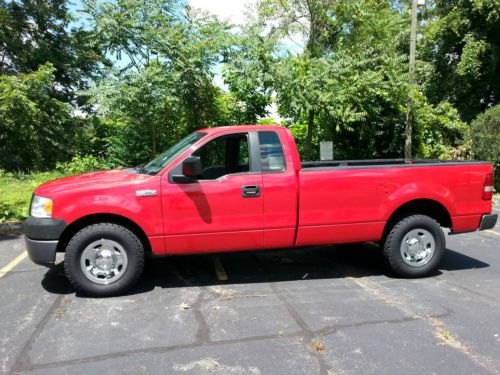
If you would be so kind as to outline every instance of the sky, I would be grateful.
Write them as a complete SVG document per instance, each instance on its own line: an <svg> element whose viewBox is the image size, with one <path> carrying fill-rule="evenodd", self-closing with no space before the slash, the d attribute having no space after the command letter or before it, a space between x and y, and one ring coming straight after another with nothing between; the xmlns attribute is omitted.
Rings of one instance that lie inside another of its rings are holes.
<svg viewBox="0 0 500 375"><path fill-rule="evenodd" d="M228 21L234 24L241 24L245 23L245 11L250 5L250 7L256 2L253 0L188 0L189 5L193 7L205 10L217 16L219 19Z"/></svg>
<svg viewBox="0 0 500 375"><path fill-rule="evenodd" d="M256 0L186 0L189 5L193 7L205 10L217 16L222 20L226 20L234 24L241 24L245 23L245 10L248 6L252 6ZM73 11L81 9L81 0L70 0L70 4L69 8Z"/></svg>

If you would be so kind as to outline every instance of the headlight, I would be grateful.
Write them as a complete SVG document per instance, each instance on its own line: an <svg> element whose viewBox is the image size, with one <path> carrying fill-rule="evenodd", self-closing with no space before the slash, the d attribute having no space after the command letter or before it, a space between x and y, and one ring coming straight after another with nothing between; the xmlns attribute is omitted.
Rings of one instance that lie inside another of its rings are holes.
<svg viewBox="0 0 500 375"><path fill-rule="evenodd" d="M30 215L39 218L52 218L52 212L53 204L52 200L47 198L41 197L34 195L31 204L31 208Z"/></svg>

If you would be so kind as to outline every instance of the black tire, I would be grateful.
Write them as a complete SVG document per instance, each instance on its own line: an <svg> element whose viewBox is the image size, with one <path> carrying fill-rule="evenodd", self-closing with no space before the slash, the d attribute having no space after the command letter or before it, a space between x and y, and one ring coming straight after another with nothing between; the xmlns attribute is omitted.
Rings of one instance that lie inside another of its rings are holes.
<svg viewBox="0 0 500 375"><path fill-rule="evenodd" d="M71 239L66 247L64 263L65 274L68 279L77 292L88 296L99 297L107 297L122 294L131 288L138 280L143 272L144 264L144 249L143 245L137 236L130 230L122 226L111 223L97 223L85 227L76 233ZM127 261L127 265L121 276L115 281L108 284L100 284L89 279L84 273L80 264L82 255L87 246L100 239L104 239L113 241L121 246L126 253Z"/></svg>
<svg viewBox="0 0 500 375"><path fill-rule="evenodd" d="M386 263L393 272L400 276L407 278L414 278L426 276L436 269L445 251L445 236L438 222L430 217L425 215L412 215L401 219L390 231L385 239L383 246L383 253ZM432 255L427 263L416 266L412 266L406 263L401 252L402 243L406 235L412 231L419 229L423 229L432 235L435 247Z"/></svg>

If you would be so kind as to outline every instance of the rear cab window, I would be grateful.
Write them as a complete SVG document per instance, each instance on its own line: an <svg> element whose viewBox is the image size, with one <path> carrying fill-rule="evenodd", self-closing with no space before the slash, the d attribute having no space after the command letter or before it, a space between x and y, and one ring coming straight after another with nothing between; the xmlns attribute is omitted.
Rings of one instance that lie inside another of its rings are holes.
<svg viewBox="0 0 500 375"><path fill-rule="evenodd" d="M277 133L273 131L259 131L258 134L260 147L261 167L263 173L278 173L282 172L286 170L286 164L282 146L279 137Z"/></svg>

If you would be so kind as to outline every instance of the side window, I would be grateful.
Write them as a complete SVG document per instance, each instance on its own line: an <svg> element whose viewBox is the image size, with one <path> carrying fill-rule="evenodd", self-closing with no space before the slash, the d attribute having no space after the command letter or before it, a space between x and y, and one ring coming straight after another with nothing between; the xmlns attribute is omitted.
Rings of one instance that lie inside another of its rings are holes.
<svg viewBox="0 0 500 375"><path fill-rule="evenodd" d="M200 157L202 164L203 168L212 167L221 167L221 168L225 166L226 146L226 139L222 136L211 141L195 152L193 155Z"/></svg>
<svg viewBox="0 0 500 375"><path fill-rule="evenodd" d="M225 175L246 172L250 171L249 159L248 135L246 134L236 134L219 137L209 142L192 155L200 157L203 169L203 174L202 178L210 180L219 178Z"/></svg>
<svg viewBox="0 0 500 375"><path fill-rule="evenodd" d="M261 156L261 160L262 172L280 172L286 170L286 165L283 152L282 146L279 139L277 133L268 131L259 132L259 139Z"/></svg>

